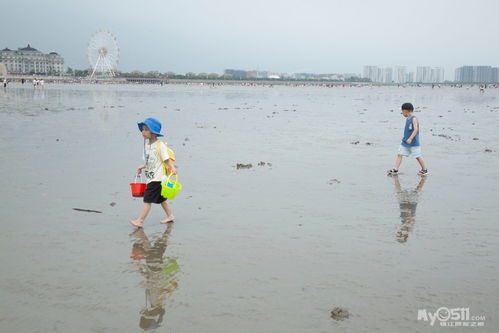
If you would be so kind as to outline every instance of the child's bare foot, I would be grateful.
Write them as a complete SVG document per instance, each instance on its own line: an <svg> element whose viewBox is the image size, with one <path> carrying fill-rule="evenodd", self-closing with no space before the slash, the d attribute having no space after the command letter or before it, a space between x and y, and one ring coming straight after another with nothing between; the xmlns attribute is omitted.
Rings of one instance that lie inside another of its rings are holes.
<svg viewBox="0 0 499 333"><path fill-rule="evenodd" d="M167 219L160 220L160 223L163 224L169 223L174 221L174 216L172 215L166 218Z"/></svg>
<svg viewBox="0 0 499 333"><path fill-rule="evenodd" d="M142 228L143 226L143 220L139 219L135 219L137 220L129 220L129 223L134 226L138 228Z"/></svg>

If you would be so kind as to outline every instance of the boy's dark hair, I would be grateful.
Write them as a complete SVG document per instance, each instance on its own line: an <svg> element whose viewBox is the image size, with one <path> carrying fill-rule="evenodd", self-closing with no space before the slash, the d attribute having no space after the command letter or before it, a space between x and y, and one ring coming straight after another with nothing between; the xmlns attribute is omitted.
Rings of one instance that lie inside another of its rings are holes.
<svg viewBox="0 0 499 333"><path fill-rule="evenodd" d="M404 103L401 107L402 111L403 110L413 111L414 109L413 105L410 103Z"/></svg>

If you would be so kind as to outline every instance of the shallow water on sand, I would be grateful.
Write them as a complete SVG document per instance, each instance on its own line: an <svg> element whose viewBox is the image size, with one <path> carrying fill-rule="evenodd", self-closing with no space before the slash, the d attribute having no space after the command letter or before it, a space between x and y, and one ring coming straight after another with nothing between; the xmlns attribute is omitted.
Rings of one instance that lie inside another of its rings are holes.
<svg viewBox="0 0 499 333"><path fill-rule="evenodd" d="M199 86L46 85L44 91L13 84L0 92L0 150L2 154L0 264L0 331L5 332L134 332L155 328L157 332L422 332L447 328L417 320L418 309L469 307L471 315L485 315L483 332L497 332L499 255L498 233L499 165L499 89L479 93L478 89L369 87L360 88ZM160 207L154 206L143 230L133 231L127 220L138 215L142 200L131 198L129 186L136 166L142 163L142 140L135 123L151 116L161 119L167 130L166 139L177 155L182 192L171 202L177 221L168 228L158 223L163 216ZM417 162L405 158L399 177L387 177L385 171L393 166L404 123L398 107L407 100L414 103L421 126L422 149L431 174L420 183ZM334 307L347 308L351 317L340 322L329 316ZM252 164L251 169L236 169L237 163ZM80 212L71 208L93 209L103 213Z"/></svg>

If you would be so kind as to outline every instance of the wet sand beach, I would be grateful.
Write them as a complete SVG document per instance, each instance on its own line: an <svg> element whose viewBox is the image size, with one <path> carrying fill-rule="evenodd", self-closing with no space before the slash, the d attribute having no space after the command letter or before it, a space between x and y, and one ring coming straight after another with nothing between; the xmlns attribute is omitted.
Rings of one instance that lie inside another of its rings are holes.
<svg viewBox="0 0 499 333"><path fill-rule="evenodd" d="M159 332L409 332L445 331L450 328L417 320L418 309L470 307L471 315L485 315L484 325L476 332L498 332L499 217L499 88L480 93L478 88L384 87L262 87L166 85L162 86L74 85L47 84L43 90L14 83L0 93L0 150L2 154L0 264L0 331L5 332L138 332L149 329ZM147 117L158 117L166 129L166 140L175 151L182 191L171 203L177 221L168 227L159 223L163 217L161 207L154 206L142 231L135 231L127 222L138 215L142 201L129 195L135 169L142 161L142 138L135 124ZM393 167L405 120L398 109L403 102L413 102L421 125L422 151L431 174L421 183L416 160L404 159L399 177L387 177L385 171ZM348 318L332 318L331 311L337 307L348 310ZM469 328L451 328L452 332L467 332Z"/></svg>

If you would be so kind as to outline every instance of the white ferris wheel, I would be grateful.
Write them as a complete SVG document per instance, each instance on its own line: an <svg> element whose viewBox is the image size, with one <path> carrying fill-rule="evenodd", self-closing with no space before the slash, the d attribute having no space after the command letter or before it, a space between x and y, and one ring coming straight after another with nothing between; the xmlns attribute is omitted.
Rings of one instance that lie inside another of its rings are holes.
<svg viewBox="0 0 499 333"><path fill-rule="evenodd" d="M93 78L96 73L106 75L111 77L115 75L119 59L119 47L117 39L109 30L99 30L94 33L90 39L87 50L87 58L92 69L92 73L89 77Z"/></svg>

